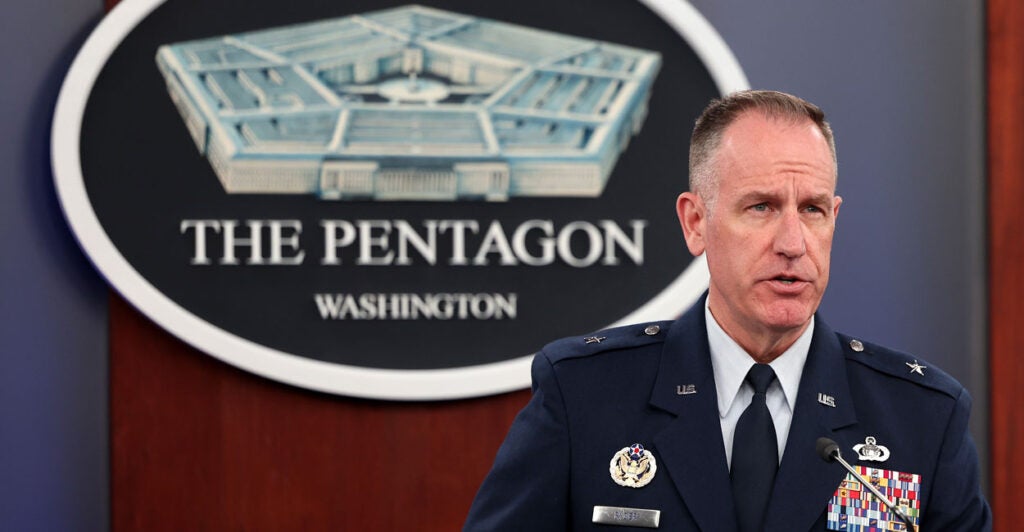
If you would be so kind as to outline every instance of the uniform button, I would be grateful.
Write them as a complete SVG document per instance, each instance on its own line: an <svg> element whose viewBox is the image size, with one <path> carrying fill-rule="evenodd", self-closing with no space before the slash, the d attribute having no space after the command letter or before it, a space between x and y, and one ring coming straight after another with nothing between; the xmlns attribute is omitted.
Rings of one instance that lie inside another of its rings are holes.
<svg viewBox="0 0 1024 532"><path fill-rule="evenodd" d="M649 336L653 336L658 334L660 331L660 326L656 325L649 325L644 329L644 333Z"/></svg>
<svg viewBox="0 0 1024 532"><path fill-rule="evenodd" d="M851 340L849 344L852 350L857 352L861 352L864 350L864 346L862 342L858 340L854 339L855 340Z"/></svg>

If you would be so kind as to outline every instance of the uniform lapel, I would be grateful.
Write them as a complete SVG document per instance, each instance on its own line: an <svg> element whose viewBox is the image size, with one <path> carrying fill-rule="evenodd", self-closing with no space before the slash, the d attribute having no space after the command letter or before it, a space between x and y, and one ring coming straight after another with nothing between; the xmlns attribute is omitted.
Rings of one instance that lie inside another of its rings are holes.
<svg viewBox="0 0 1024 532"><path fill-rule="evenodd" d="M801 531L809 529L825 510L828 502L844 475L844 471L838 464L824 462L816 452L816 441L820 436L835 439L843 449L851 445L844 436L836 432L840 428L856 423L856 415L845 371L845 357L836 335L821 319L817 318L807 361L802 375L788 439L770 502L765 531ZM819 401L819 393L834 398L835 408Z"/></svg>
<svg viewBox="0 0 1024 532"><path fill-rule="evenodd" d="M702 530L733 532L736 528L735 515L723 442L714 380L704 319L704 305L703 298L671 327L662 352L659 371L651 396L651 404L678 416L666 428L653 438L660 454L659 465L665 468L680 494L687 509ZM693 385L694 393L681 393L686 385Z"/></svg>

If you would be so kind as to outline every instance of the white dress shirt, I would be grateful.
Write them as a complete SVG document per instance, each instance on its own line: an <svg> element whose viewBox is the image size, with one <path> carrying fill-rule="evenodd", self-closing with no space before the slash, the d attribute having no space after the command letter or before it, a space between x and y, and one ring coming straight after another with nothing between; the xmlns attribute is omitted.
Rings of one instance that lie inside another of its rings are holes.
<svg viewBox="0 0 1024 532"><path fill-rule="evenodd" d="M752 386L744 381L749 370L756 362L745 350L722 329L712 314L706 301L705 316L723 437L727 462L731 468L732 449L736 425L743 412L749 405L754 394ZM770 386L767 393L767 405L772 416L776 432L780 463L785 448L802 372L808 353L814 327L814 317L804 332L791 347L769 364L775 372L777 378Z"/></svg>

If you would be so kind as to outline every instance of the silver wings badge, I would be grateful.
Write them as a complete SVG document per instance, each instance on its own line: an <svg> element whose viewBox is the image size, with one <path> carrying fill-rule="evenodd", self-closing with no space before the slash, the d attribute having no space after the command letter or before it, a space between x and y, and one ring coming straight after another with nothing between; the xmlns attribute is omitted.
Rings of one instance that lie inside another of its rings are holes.
<svg viewBox="0 0 1024 532"><path fill-rule="evenodd" d="M872 436L867 436L864 444L858 444L853 446L853 450L858 453L858 459L864 461L884 462L889 458L890 452L888 448L884 446L876 444L876 438Z"/></svg>

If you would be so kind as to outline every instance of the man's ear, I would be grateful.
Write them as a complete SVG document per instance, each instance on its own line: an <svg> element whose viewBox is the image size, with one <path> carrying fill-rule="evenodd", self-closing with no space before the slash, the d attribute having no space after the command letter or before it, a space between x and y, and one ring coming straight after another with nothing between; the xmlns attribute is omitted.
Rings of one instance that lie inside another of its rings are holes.
<svg viewBox="0 0 1024 532"><path fill-rule="evenodd" d="M704 252L706 243L705 237L707 213L705 204L699 196L691 192L683 192L677 199L676 209L687 246L691 254L698 256Z"/></svg>

